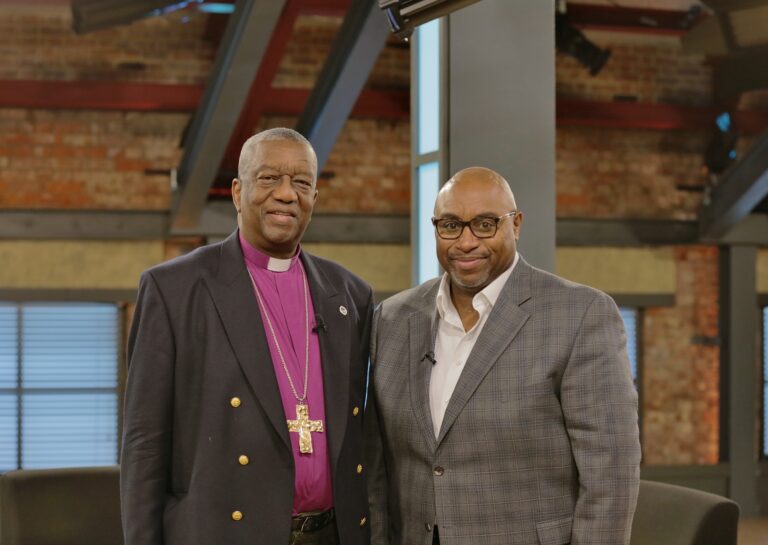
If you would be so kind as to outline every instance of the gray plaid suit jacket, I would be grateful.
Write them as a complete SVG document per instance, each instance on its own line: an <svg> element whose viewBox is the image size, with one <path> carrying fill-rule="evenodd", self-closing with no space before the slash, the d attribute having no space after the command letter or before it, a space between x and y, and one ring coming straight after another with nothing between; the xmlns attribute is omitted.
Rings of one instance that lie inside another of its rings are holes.
<svg viewBox="0 0 768 545"><path fill-rule="evenodd" d="M530 266L521 258L499 297L467 361L448 406L437 439L432 426L428 393L431 365L424 355L434 349L438 320L435 303L439 282L438 278L385 300L377 310L372 337L371 382L366 418L366 442L373 545L430 545L434 526L438 525L441 545L627 545L639 486L640 451L637 422L637 398L630 374L623 323L613 299L594 289L570 282Z"/></svg>

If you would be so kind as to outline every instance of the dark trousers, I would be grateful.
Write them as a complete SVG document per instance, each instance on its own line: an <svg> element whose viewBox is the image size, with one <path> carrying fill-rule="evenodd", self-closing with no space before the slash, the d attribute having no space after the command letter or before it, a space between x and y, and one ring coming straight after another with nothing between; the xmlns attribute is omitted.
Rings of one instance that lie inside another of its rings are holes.
<svg viewBox="0 0 768 545"><path fill-rule="evenodd" d="M437 526L434 526L433 534L433 538L432 545L440 545L440 542L438 528Z"/></svg>
<svg viewBox="0 0 768 545"><path fill-rule="evenodd" d="M289 543L289 545L339 545L339 540L335 519L322 528L316 531L310 532L292 531Z"/></svg>

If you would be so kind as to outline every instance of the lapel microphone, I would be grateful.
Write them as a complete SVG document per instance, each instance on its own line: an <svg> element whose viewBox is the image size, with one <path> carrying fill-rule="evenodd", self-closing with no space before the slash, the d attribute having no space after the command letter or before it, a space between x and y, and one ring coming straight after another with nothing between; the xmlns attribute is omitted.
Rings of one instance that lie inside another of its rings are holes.
<svg viewBox="0 0 768 545"><path fill-rule="evenodd" d="M311 329L315 333L319 333L319 331L321 331L326 332L327 330L326 324L325 324L324 320L321 315L317 314L315 316L316 325Z"/></svg>
<svg viewBox="0 0 768 545"><path fill-rule="evenodd" d="M433 351L428 351L430 352L425 353L421 360L422 363L426 360L428 360L432 365L436 365L436 360Z"/></svg>

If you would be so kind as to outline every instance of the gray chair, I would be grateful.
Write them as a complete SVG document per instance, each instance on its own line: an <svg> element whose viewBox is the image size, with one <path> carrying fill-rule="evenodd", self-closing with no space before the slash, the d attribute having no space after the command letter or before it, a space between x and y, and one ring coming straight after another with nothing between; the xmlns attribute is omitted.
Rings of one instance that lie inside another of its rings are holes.
<svg viewBox="0 0 768 545"><path fill-rule="evenodd" d="M0 476L0 544L5 545L123 545L120 513L119 484L119 468L115 466L105 467L28 470L11 471Z"/></svg>
<svg viewBox="0 0 768 545"><path fill-rule="evenodd" d="M724 497L689 488L656 482L641 480L637 507L632 527L630 545L736 545L739 509L736 503Z"/></svg>

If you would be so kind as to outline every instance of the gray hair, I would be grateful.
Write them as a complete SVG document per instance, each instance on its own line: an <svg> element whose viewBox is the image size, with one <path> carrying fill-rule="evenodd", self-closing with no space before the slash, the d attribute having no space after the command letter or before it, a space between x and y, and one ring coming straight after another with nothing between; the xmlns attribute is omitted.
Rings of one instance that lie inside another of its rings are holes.
<svg viewBox="0 0 768 545"><path fill-rule="evenodd" d="M241 148L238 165L238 176L241 180L251 160L254 150L259 143L269 141L292 141L300 143L307 146L314 154L314 150L310 142L300 133L292 129L284 127L276 127L259 132L248 138Z"/></svg>

